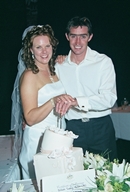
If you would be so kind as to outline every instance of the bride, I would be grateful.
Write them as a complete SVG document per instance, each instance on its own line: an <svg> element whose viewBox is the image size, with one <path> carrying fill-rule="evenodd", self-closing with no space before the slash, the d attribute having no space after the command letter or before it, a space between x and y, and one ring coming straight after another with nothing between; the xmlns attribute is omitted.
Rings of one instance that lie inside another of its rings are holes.
<svg viewBox="0 0 130 192"><path fill-rule="evenodd" d="M54 37L54 33L50 25L44 25L42 26L32 26L25 36L23 40L23 46L21 52L22 63L25 63L26 68L20 77L20 104L22 104L23 115L25 123L24 131L23 132L22 147L20 152L19 159L22 170L22 175L23 179L35 178L35 173L33 163L33 155L40 151L40 142L42 138L44 132L47 127L51 125L57 126L57 115L54 110L56 102L58 101L58 96L65 94L65 91L55 72L55 54L58 43L58 40ZM13 121L13 125L16 125L11 129L15 130L16 128L18 135L21 130L19 132L17 126ZM65 128L65 122L63 117L62 128ZM73 102L73 99L70 95L69 100ZM17 116L15 113L15 119ZM21 114L19 118L21 120Z"/></svg>

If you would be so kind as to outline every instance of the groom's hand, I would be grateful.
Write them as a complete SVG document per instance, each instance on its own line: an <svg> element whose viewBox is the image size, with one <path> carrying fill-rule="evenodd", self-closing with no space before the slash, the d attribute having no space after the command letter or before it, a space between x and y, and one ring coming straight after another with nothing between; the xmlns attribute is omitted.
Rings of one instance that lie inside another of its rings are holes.
<svg viewBox="0 0 130 192"><path fill-rule="evenodd" d="M62 64L65 60L67 56L68 55L58 55L55 61L56 62L60 64Z"/></svg>

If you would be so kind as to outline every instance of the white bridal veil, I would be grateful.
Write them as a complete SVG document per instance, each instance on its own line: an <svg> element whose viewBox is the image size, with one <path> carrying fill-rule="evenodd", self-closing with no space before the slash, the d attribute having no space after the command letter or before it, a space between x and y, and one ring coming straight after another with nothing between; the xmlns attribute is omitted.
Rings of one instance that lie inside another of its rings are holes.
<svg viewBox="0 0 130 192"><path fill-rule="evenodd" d="M15 158L17 158L20 151L21 146L22 134L23 130L22 129L23 120L22 115L22 108L20 99L19 84L19 80L21 76L21 75L26 68L26 67L23 61L22 62L21 54L22 56L22 51L21 49L18 55L18 70L14 85L14 86L11 98L12 100L12 104L11 121L11 131L13 131L15 132L14 149L13 153ZM28 31L29 31L35 26L30 26L24 30L22 37L22 41L24 39Z"/></svg>

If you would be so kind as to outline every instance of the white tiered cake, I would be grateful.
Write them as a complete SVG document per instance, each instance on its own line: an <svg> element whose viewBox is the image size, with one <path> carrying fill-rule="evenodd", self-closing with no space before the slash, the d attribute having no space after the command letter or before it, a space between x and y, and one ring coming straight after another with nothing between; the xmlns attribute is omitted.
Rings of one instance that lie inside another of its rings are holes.
<svg viewBox="0 0 130 192"><path fill-rule="evenodd" d="M41 152L35 155L34 158L34 164L37 182L40 190L40 182L42 178L42 177L54 175L71 172L75 171L79 171L83 170L83 153L82 148L74 147L73 146L73 140L77 138L78 136L69 131L65 131L61 129L53 127L49 128L45 131L41 147Z"/></svg>

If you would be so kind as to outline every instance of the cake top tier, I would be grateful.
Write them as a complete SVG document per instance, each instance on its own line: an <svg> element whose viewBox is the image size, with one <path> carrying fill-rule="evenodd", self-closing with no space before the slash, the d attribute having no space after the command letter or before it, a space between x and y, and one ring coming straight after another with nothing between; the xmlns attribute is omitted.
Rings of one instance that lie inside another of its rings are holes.
<svg viewBox="0 0 130 192"><path fill-rule="evenodd" d="M62 129L52 126L53 127L48 127L45 132L44 134L42 143L41 148L42 151L52 151L56 149L63 148L61 147L70 148L73 146L73 140L79 137L72 132L70 131L65 131Z"/></svg>

